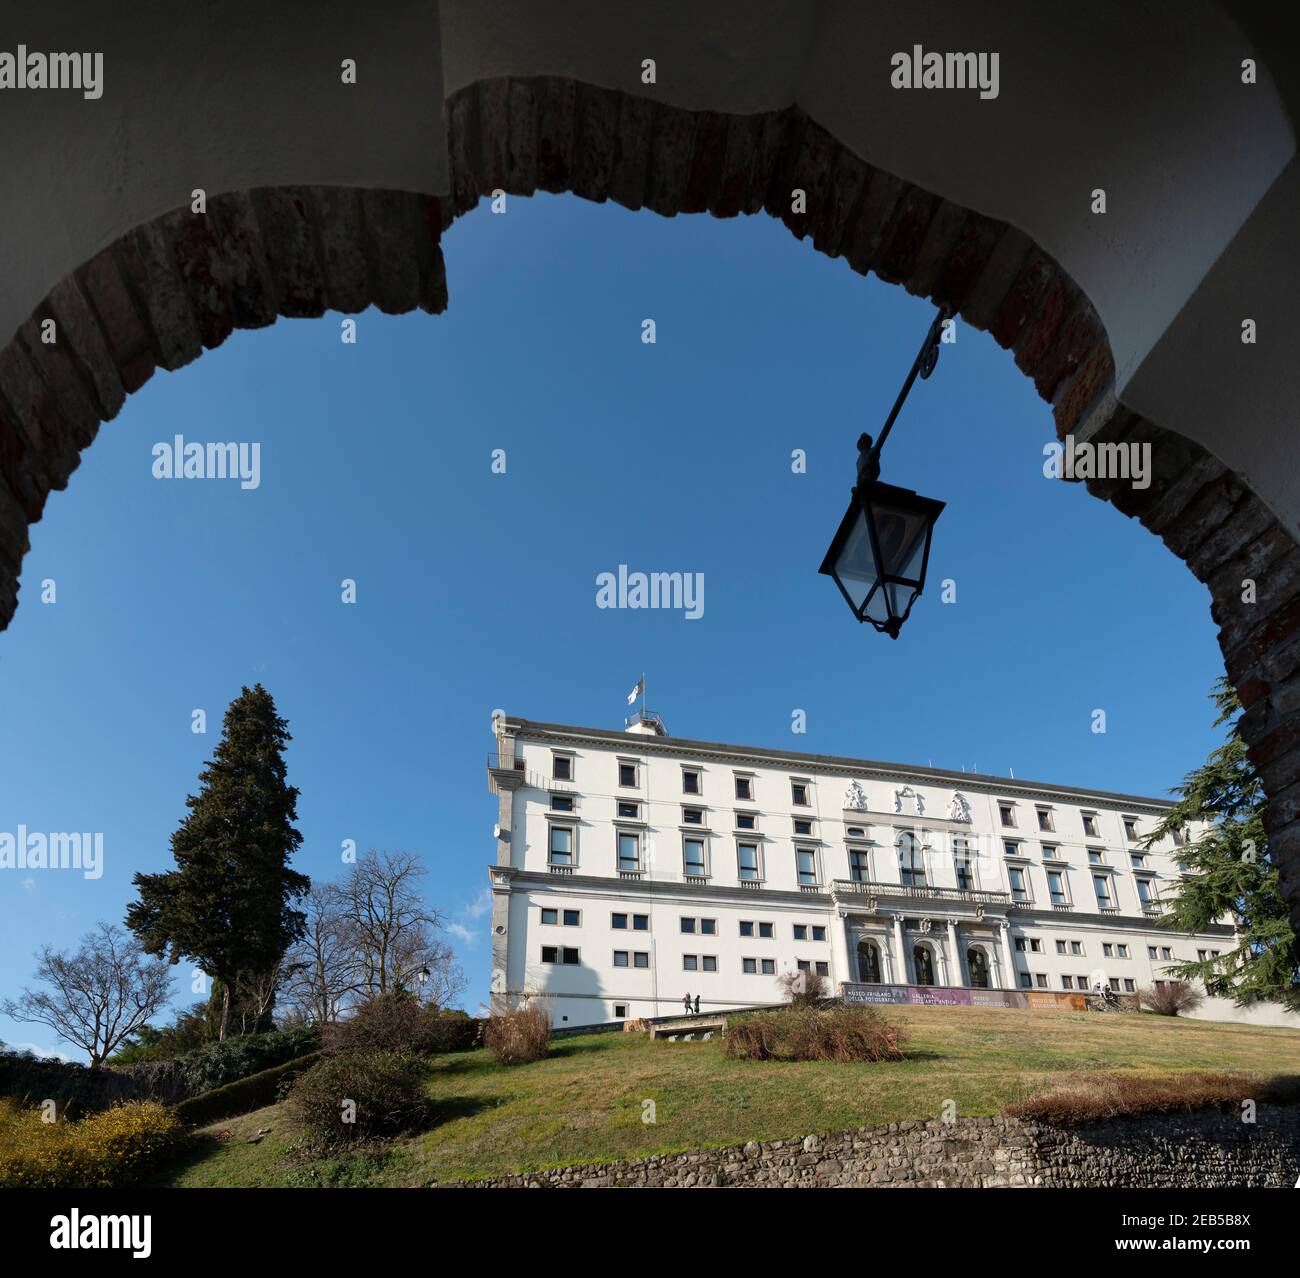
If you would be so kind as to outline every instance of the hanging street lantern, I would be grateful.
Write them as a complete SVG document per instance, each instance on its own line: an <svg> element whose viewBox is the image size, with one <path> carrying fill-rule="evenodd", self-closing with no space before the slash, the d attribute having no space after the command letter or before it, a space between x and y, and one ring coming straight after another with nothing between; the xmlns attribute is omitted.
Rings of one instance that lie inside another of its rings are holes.
<svg viewBox="0 0 1300 1278"><path fill-rule="evenodd" d="M860 623L865 621L895 639L924 587L934 524L946 504L909 490L880 482L880 451L917 376L927 380L937 363L940 335L948 312L939 310L880 435L875 443L866 433L858 439L857 481L851 493L850 503L818 571L833 578Z"/></svg>

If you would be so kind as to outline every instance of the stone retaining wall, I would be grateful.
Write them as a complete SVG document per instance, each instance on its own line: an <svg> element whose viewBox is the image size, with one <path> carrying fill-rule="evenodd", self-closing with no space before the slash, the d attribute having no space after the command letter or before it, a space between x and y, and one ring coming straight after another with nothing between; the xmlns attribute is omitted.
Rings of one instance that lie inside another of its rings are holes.
<svg viewBox="0 0 1300 1278"><path fill-rule="evenodd" d="M826 1188L833 1187L959 1187L1154 1188L1291 1187L1300 1173L1300 1106L1259 1105L1254 1125L1242 1122L1238 1111L1203 1110L1191 1113L1112 1119L1075 1128L1059 1128L1006 1116L910 1122L695 1152L457 1183L455 1187L507 1188L678 1187Z"/></svg>

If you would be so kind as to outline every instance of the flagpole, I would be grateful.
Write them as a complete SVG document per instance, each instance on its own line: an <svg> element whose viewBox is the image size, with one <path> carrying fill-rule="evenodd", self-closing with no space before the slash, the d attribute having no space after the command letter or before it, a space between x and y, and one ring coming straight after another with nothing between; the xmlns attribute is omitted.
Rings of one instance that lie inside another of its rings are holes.
<svg viewBox="0 0 1300 1278"><path fill-rule="evenodd" d="M642 717L644 722L646 715L646 707L647 703L645 677L644 670L641 677L642 699Z"/></svg>

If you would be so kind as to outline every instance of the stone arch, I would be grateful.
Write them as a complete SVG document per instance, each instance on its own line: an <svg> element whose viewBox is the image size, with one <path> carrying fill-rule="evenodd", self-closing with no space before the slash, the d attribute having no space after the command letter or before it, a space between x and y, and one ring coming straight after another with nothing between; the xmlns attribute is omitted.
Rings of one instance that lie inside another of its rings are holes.
<svg viewBox="0 0 1300 1278"><path fill-rule="evenodd" d="M266 327L278 317L320 316L326 309L441 312L447 303L440 233L488 193L564 192L669 216L707 211L720 218L766 211L821 252L950 308L966 323L991 333L1052 406L1057 431L1101 443L1152 443L1153 481L1144 491L1091 479L1087 488L1159 536L1208 588L1227 670L1244 704L1243 732L1270 799L1266 822L1294 922L1300 927L1300 545L1245 482L1198 444L1122 407L1114 394L1115 363L1106 333L1090 299L1048 253L1015 228L868 164L797 106L740 115L680 107L559 75L482 79L456 91L446 102L451 187L448 197L335 187L267 187L212 196L202 218L177 209L130 231L55 284L0 357L0 628L12 620L29 524L40 519L49 491L65 488L82 450L158 368L178 369L240 328ZM54 347L40 342L40 322L53 317L66 338ZM807 191L807 212L794 213L788 195L795 186Z"/></svg>
<svg viewBox="0 0 1300 1278"><path fill-rule="evenodd" d="M862 983L877 984L883 983L884 977L881 948L877 942L870 939L860 939L856 947L857 967L857 980Z"/></svg>
<svg viewBox="0 0 1300 1278"><path fill-rule="evenodd" d="M938 949L932 942L925 940L915 940L912 947L912 969L915 984L919 986L933 986L940 983L940 967Z"/></svg>
<svg viewBox="0 0 1300 1278"><path fill-rule="evenodd" d="M983 943L971 942L967 947L965 958L969 987L974 988L991 988L994 974L993 957L990 947Z"/></svg>

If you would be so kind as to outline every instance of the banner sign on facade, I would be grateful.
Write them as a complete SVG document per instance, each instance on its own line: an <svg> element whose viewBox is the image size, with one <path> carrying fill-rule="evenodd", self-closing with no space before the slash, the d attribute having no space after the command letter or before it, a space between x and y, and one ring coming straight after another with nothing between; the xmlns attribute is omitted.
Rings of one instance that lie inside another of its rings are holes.
<svg viewBox="0 0 1300 1278"><path fill-rule="evenodd" d="M998 1008L1047 1008L1059 1010L1086 1010L1084 995L1046 991L1025 992L995 989L973 989L958 987L892 985L844 982L841 987L843 1001L849 1005L860 1006L889 1004L993 1007Z"/></svg>

